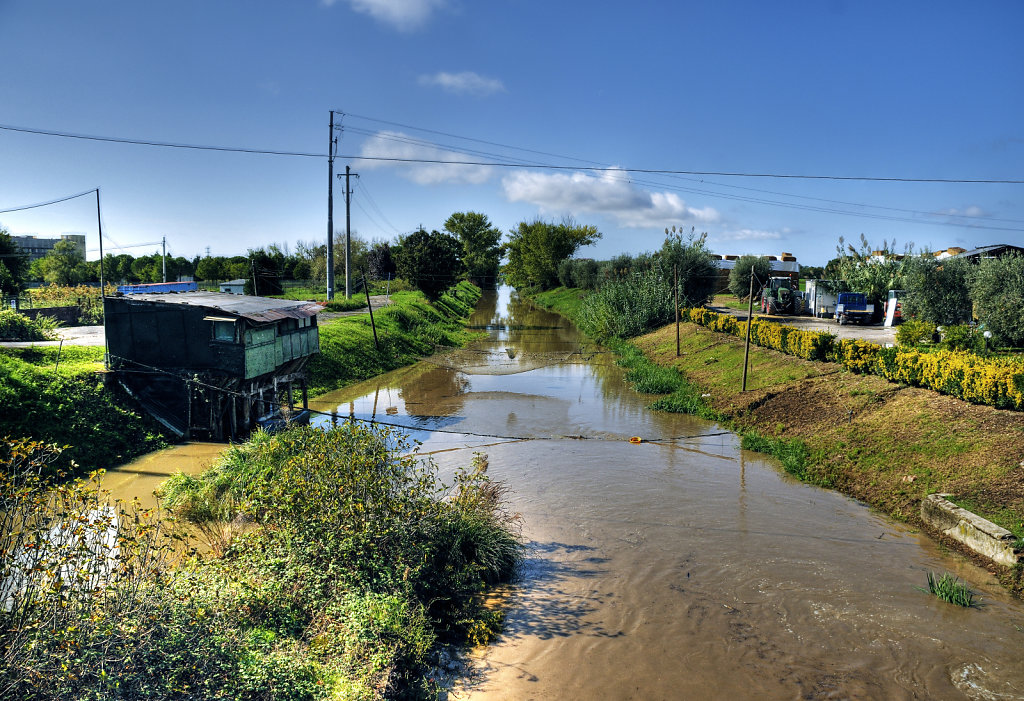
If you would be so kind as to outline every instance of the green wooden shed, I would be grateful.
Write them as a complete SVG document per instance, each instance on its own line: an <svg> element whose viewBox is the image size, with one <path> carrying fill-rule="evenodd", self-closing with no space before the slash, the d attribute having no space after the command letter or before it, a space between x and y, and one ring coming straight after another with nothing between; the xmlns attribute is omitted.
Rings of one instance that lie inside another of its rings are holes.
<svg viewBox="0 0 1024 701"><path fill-rule="evenodd" d="M106 298L106 334L110 366L118 379L157 419L180 436L221 440L243 436L259 424L298 417L308 408L306 365L310 357L319 352L317 317L320 307L316 303L211 292L133 294ZM302 412L295 408L296 388L301 392Z"/></svg>

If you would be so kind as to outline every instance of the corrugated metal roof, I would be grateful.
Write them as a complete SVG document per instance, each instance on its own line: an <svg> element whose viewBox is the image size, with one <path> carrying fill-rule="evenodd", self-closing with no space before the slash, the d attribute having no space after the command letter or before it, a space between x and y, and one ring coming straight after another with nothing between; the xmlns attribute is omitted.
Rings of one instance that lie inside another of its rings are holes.
<svg viewBox="0 0 1024 701"><path fill-rule="evenodd" d="M270 322L290 318L300 319L315 316L322 308L317 304L305 301L284 300L271 298L231 294L218 292L196 291L179 293L148 293L131 295L130 300L162 304L194 306L218 311L259 322Z"/></svg>

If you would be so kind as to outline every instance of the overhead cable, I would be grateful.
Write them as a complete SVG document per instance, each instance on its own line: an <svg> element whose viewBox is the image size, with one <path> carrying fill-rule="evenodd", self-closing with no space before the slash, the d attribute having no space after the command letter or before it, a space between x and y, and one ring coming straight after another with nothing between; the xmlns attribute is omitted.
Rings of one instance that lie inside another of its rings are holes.
<svg viewBox="0 0 1024 701"><path fill-rule="evenodd" d="M353 154L338 154L335 158L380 162L413 163L521 168L526 167L553 170L583 170L597 172L622 172L646 174L757 178L878 182L965 184L1024 184L1024 179L946 178L923 178L782 173L641 168L624 166L608 167L541 164L528 166L516 163L480 161L461 161L437 159L372 156ZM4 130L77 139L183 149L328 159L329 154L307 152L189 144L149 140L76 134L49 130L8 125L0 125L0 130Z"/></svg>

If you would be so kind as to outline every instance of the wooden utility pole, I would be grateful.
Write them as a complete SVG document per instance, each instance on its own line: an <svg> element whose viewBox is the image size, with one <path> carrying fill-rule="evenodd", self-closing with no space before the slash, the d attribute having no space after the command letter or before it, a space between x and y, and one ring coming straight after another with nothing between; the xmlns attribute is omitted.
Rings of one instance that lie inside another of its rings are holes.
<svg viewBox="0 0 1024 701"><path fill-rule="evenodd" d="M162 239L162 282L167 283L166 255L166 235Z"/></svg>
<svg viewBox="0 0 1024 701"><path fill-rule="evenodd" d="M676 337L676 358L680 357L680 323L679 304L678 291L679 287L678 274L678 264L674 264L674 301L675 315Z"/></svg>
<svg viewBox="0 0 1024 701"><path fill-rule="evenodd" d="M748 365L752 319L753 297L754 270L752 266L750 276L750 282L748 296L748 310L745 349L741 391L746 391Z"/></svg>
<svg viewBox="0 0 1024 701"><path fill-rule="evenodd" d="M330 110L329 152L328 160L329 170L328 193L328 223L326 261L327 297L329 301L334 299L334 263L333 240L333 166L336 142L334 132L334 110Z"/></svg>

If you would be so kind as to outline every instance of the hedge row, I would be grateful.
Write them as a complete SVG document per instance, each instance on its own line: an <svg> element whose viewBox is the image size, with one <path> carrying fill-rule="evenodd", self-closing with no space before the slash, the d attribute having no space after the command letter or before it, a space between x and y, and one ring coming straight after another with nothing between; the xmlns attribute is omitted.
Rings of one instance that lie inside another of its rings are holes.
<svg viewBox="0 0 1024 701"><path fill-rule="evenodd" d="M919 350L899 347L884 347L857 339L837 339L835 335L824 332L805 331L775 323L754 319L751 324L751 343L805 359L840 363L853 372L878 375L888 380L932 390L974 403L1005 409L1024 410L1024 362L1016 358L985 358L968 352L941 350L926 353ZM745 337L747 324L728 314L720 314L704 308L685 309L685 319L715 331Z"/></svg>

